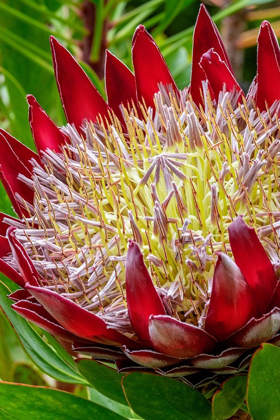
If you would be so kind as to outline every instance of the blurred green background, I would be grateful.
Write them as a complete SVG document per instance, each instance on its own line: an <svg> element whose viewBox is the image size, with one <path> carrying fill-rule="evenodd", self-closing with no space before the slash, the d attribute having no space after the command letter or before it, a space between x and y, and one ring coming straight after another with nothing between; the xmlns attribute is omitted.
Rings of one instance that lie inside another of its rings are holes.
<svg viewBox="0 0 280 420"><path fill-rule="evenodd" d="M156 40L180 89L189 85L191 68L192 34L200 3L196 0L152 0L146 1L90 0L0 0L0 119L2 127L31 148L34 148L28 121L28 110L25 96L30 93L34 95L46 111L58 125L63 125L65 121L55 82L48 37L52 34L68 48L80 62L101 93L105 96L103 77L104 69L104 55L107 48L131 68L131 39L137 24L144 24ZM265 19L271 22L278 37L280 37L280 3L263 0L207 0L206 6L220 30L238 80L246 91L256 74L256 41L260 22ZM44 384L54 385L54 381L48 376L43 376L41 372L22 349L19 340L4 315L0 313L0 379L5 380L39 385ZM6 213L13 214L10 203L2 187L0 187L0 210ZM61 351L49 335L48 343L57 352ZM36 328L37 332L46 339L46 335ZM56 387L64 387L57 382ZM76 392L83 392L78 388Z"/></svg>

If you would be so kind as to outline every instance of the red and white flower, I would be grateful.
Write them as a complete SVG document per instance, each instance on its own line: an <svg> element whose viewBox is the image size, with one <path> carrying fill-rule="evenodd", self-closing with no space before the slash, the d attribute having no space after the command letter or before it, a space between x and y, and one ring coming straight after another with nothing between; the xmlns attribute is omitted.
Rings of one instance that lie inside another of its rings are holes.
<svg viewBox="0 0 280 420"><path fill-rule="evenodd" d="M111 53L107 53L105 79L108 103L103 99L71 54L52 36L51 43L56 80L68 125L62 128L56 126L32 96L28 96L30 124L38 155L1 129L0 177L19 219L2 214L0 222L0 270L21 287L11 297L15 311L57 337L72 342L77 351L89 353L99 360L115 360L120 371L143 367L168 376L186 376L207 369L217 373L233 373L247 366L241 356L266 341L277 343L280 328L279 247L279 198L278 187L279 167L280 49L269 22L262 23L258 41L258 73L246 97L235 78L220 36L206 9L202 5L194 32L192 77L189 88L179 90L155 42L142 25L138 27L133 38L132 51L134 74Z"/></svg>

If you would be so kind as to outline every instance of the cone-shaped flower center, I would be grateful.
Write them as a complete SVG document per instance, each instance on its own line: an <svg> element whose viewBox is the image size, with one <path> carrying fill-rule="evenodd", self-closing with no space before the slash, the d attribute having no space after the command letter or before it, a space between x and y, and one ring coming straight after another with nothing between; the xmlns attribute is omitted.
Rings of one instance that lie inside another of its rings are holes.
<svg viewBox="0 0 280 420"><path fill-rule="evenodd" d="M206 111L199 110L185 89L176 98L162 88L154 97L156 110L142 108L143 117L138 117L135 110L129 113L124 109L125 132L114 115L107 130L102 122L85 126L83 135L78 134L69 124L63 131L69 138L69 143L64 146L63 153L55 153L49 150L43 153L44 168L34 161L33 179L21 177L35 192L34 205L27 205L26 226L10 221L16 225L15 236L23 245L43 279L42 286L63 295L104 319L107 324L128 335L132 332L127 310L125 284L125 261L129 239L136 241L144 255L144 261L168 314L179 320L203 327L217 252L231 253L227 229L237 215L243 214L246 223L260 229L262 237L266 237L267 250L272 256L279 245L273 234L278 225L278 186L279 168L275 162L280 143L274 136L278 131L275 109L259 114L252 101L240 100L239 93L220 93L218 104L213 103L205 88ZM19 269L14 258L11 263L14 268Z"/></svg>

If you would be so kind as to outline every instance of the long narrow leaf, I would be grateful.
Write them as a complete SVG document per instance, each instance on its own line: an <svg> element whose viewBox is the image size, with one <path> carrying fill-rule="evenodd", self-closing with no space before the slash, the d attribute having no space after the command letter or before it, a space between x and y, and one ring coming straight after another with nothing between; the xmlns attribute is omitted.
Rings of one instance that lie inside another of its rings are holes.
<svg viewBox="0 0 280 420"><path fill-rule="evenodd" d="M123 15L117 19L114 23L114 26L118 26L123 23L129 21L133 18L138 15L144 11L148 11L151 13L160 5L165 2L163 1L165 0L152 0L148 2L147 2L140 6Z"/></svg>
<svg viewBox="0 0 280 420"><path fill-rule="evenodd" d="M62 31L58 32L53 28L52 29L48 26L29 16L28 15L21 12L12 7L11 7L5 3L0 2L0 9L1 9L20 20L33 26L49 34L49 35L53 35L58 37L68 42L69 42L69 37L64 35L63 35Z"/></svg>
<svg viewBox="0 0 280 420"><path fill-rule="evenodd" d="M51 73L53 73L53 69L51 65L47 61L35 54L27 48L23 46L24 45L18 43L13 39L7 36L6 30L1 27L0 28L0 41L5 44L14 49L28 58L33 61L41 67L42 67L46 70Z"/></svg>
<svg viewBox="0 0 280 420"><path fill-rule="evenodd" d="M25 351L36 365L44 372L56 379L63 382L88 385L86 381L82 376L59 357L57 353L48 345L44 341L25 320L14 311L11 307L12 301L6 296L11 292L3 282L0 282L0 305L13 326ZM7 279L5 281L14 289L13 283Z"/></svg>
<svg viewBox="0 0 280 420"><path fill-rule="evenodd" d="M0 415L1 419L22 420L59 420L63 419L72 420L89 419L120 420L125 418L112 411L93 402L69 393L43 387L39 387L2 382L0 385Z"/></svg>
<svg viewBox="0 0 280 420"><path fill-rule="evenodd" d="M16 43L23 46L26 50L31 50L29 51L34 52L35 55L39 55L51 64L51 53L46 51L39 47L35 44L28 41L24 38L20 36L6 28L2 25L0 25L0 28L1 32L11 40L12 40Z"/></svg>
<svg viewBox="0 0 280 420"><path fill-rule="evenodd" d="M5 83L8 89L10 99L9 104L5 106L5 112L9 119L10 125L9 129L11 129L14 136L20 140L24 142L25 145L34 150L35 148L27 116L28 114L28 107L26 101L26 94L23 88L17 79L8 71L2 67L0 67L0 74L5 75ZM5 208L6 206L11 207L10 201L7 199L7 194L0 194L0 207L2 211L6 211Z"/></svg>
<svg viewBox="0 0 280 420"><path fill-rule="evenodd" d="M153 13L153 9L146 9L148 10L144 10L128 22L123 28L118 31L112 40L111 39L110 45L114 45L115 43L119 42L127 37L132 35L134 33L135 29L139 24L144 22L144 18L145 20L149 15Z"/></svg>
<svg viewBox="0 0 280 420"><path fill-rule="evenodd" d="M47 17L58 21L66 26L66 27L74 29L78 33L85 35L87 34L87 30L81 26L81 25L74 22L70 22L69 20L66 20L60 16L58 14L51 11L46 7L31 0L18 0L22 3L25 4L30 8L42 14L42 15Z"/></svg>
<svg viewBox="0 0 280 420"><path fill-rule="evenodd" d="M165 4L165 11L164 16L160 23L153 32L153 36L155 37L160 33L164 31L172 22L181 11L185 9L192 4L195 0L178 0L177 4L172 1L174 0L167 0Z"/></svg>
<svg viewBox="0 0 280 420"><path fill-rule="evenodd" d="M170 37L159 42L159 46L162 50L163 55L166 56L176 49L180 47L186 43L191 37L195 26L192 26L183 31L180 32ZM271 0L239 0L232 3L224 9L220 11L212 17L213 21L216 23L220 21L227 16L231 15L244 8L251 5L256 3L263 4L271 2ZM171 47L167 49L168 45Z"/></svg>

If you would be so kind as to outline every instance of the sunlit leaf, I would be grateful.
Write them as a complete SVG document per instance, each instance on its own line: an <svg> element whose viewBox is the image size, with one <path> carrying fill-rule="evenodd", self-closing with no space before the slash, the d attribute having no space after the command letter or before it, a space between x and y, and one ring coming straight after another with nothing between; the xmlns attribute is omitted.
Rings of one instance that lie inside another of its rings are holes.
<svg viewBox="0 0 280 420"><path fill-rule="evenodd" d="M135 412L146 420L161 420L165 419L172 420L184 419L185 420L212 420L211 405L202 394L191 387L181 382L169 378L142 373L133 373L124 377L122 382L126 397L130 405Z"/></svg>
<svg viewBox="0 0 280 420"><path fill-rule="evenodd" d="M47 388L22 385L18 385L6 383L0 383L0 417L6 419L6 418L22 420L59 420L64 419L71 420L92 419L121 420L123 417L103 407L92 402L76 396L72 394Z"/></svg>
<svg viewBox="0 0 280 420"><path fill-rule="evenodd" d="M120 404L102 394L95 389L90 387L88 390L89 395L89 399L97 404L98 404L105 407L122 416L131 420L142 419L142 418L137 415L126 405Z"/></svg>
<svg viewBox="0 0 280 420"><path fill-rule="evenodd" d="M0 71L5 77L6 84L8 88L9 92L9 99L10 103L6 106L6 111L10 118L10 122L13 130L13 135L18 139L23 141L25 145L34 150L35 148L28 120L28 108L26 100L25 93L20 83L16 80L12 74L2 67L0 67ZM1 38L1 32L0 34L0 40ZM2 205L1 208L3 210Z"/></svg>
<svg viewBox="0 0 280 420"><path fill-rule="evenodd" d="M236 376L224 382L221 389L214 396L212 402L212 407L214 416L218 420L222 420L227 419L234 415L236 412L242 405L245 399L246 394L247 380L247 376Z"/></svg>
<svg viewBox="0 0 280 420"><path fill-rule="evenodd" d="M257 350L253 356L249 372L248 383L247 400L250 414L251 414L254 420L275 420L279 419L280 407L280 372L279 368L280 364L280 348L276 347L271 344L263 344L261 348Z"/></svg>
<svg viewBox="0 0 280 420"><path fill-rule="evenodd" d="M0 2L0 10L2 9L3 10L7 13L17 18L17 19L37 28L44 32L48 33L49 35L53 35L58 36L62 39L68 41L68 39L65 35L61 33L57 33L55 29L52 29L47 25L42 24L41 22L33 18L28 15L23 13L15 8L8 5L8 4Z"/></svg>
<svg viewBox="0 0 280 420"><path fill-rule="evenodd" d="M91 385L98 391L105 396L118 402L125 405L127 404L123 391L121 384L121 381L124 375L119 373L115 370L99 363L93 360L87 359L81 359L77 361L78 369Z"/></svg>
<svg viewBox="0 0 280 420"><path fill-rule="evenodd" d="M164 15L159 24L153 33L153 36L155 36L159 33L165 30L180 12L192 4L195 0L179 0L175 4L173 0L166 0L165 3L165 10Z"/></svg>
<svg viewBox="0 0 280 420"><path fill-rule="evenodd" d="M0 304L6 315L12 324L25 350L33 362L43 371L52 377L63 382L82 384L87 384L87 383L80 374L71 367L49 346L43 340L26 321L11 308L12 301L7 296L10 292L8 288L0 281ZM16 289L13 284L7 278L4 282L8 283L12 290Z"/></svg>

